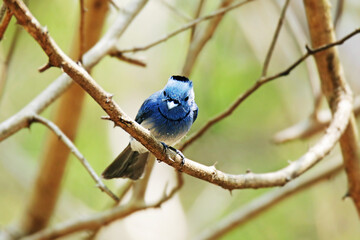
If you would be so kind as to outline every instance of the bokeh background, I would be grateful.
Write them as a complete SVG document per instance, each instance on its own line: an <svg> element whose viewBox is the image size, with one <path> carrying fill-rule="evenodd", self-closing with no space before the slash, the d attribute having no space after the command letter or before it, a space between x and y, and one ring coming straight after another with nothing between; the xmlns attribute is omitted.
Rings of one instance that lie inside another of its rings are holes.
<svg viewBox="0 0 360 240"><path fill-rule="evenodd" d="M315 142L318 136L305 141L296 141L276 146L271 140L276 132L307 118L313 110L313 98L304 62L287 76L276 80L262 87L244 102L233 114L216 125L183 153L188 157L205 165L214 165L224 172L238 174L250 169L254 172L270 172L286 166L289 160L296 160ZM224 110L260 76L263 62L278 20L279 13L284 1L267 0L250 3L226 14L213 37L201 52L190 78L194 83L196 101L199 107L199 115L189 134L200 128L211 118ZM350 199L342 200L347 184L345 174L341 173L282 202L258 217L226 235L223 239L341 239L356 240L360 238L360 231L357 213ZM147 64L146 69L108 57L104 58L92 71L93 77L106 90L114 94L114 98L126 113L134 117L143 100L165 85L169 76L180 73L184 63L189 42L189 30L147 51L135 53L134 57L143 59ZM36 174L46 138L50 134L44 126L33 124L30 129L23 129L0 144L0 229L17 221L23 211ZM228 214L271 189L229 191L185 175L185 183L177 197L173 224L178 224L183 233L162 233L165 229L159 228L158 236L165 235L170 239L179 234L189 239L210 227ZM11 63L4 93L0 100L0 122L17 112L38 94L62 72L58 69L50 69L41 74L36 69L47 62L47 58L35 41L22 30ZM99 175L128 142L128 136L121 128L113 128L111 123L100 119L105 112L87 95L76 141L76 145ZM72 155L64 179L62 192L52 224L106 209L111 205L111 199L94 187L94 181ZM159 0L151 0L117 43L120 49L143 45L185 24L185 20L173 12ZM42 25L46 25L51 35L66 53L70 51L79 17L79 3L73 0L58 0L50 1L39 0L29 2L30 9ZM304 11L301 1L292 1L269 68L270 75L284 69L301 55L299 45L303 48L308 41ZM359 75L360 37L355 36L339 48L346 76L355 94L359 93ZM342 17L336 29L339 38L359 27L360 17L360 3L355 0L346 0ZM157 191L161 192L173 170L162 163L155 163L154 180ZM16 25L14 19L0 44L1 58L6 56ZM198 1L167 1L191 17ZM220 1L206 1L203 15L215 9ZM54 102L42 115L51 119L58 103ZM126 180L114 180L105 182L113 189L118 189ZM117 10L111 9L106 25L111 25ZM325 160L340 157L337 147ZM153 222L160 226L165 223L160 218ZM126 2L118 1L119 6L126 6ZM332 1L334 13L337 1ZM141 230L146 221L136 227ZM289 24L291 18L297 25Z"/></svg>

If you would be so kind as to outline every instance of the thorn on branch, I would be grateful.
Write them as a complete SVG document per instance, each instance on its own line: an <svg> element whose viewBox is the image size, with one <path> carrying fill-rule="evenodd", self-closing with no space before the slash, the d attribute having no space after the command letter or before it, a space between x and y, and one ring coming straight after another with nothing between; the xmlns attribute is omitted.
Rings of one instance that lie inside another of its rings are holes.
<svg viewBox="0 0 360 240"><path fill-rule="evenodd" d="M108 94L106 97L106 98L105 102L108 103L112 100L113 96L113 94Z"/></svg>
<svg viewBox="0 0 360 240"><path fill-rule="evenodd" d="M38 69L39 72L42 73L49 69L50 68L54 66L49 62L47 63L43 66Z"/></svg>
<svg viewBox="0 0 360 240"><path fill-rule="evenodd" d="M49 32L47 26L44 26L42 29L42 34L47 35Z"/></svg>
<svg viewBox="0 0 360 240"><path fill-rule="evenodd" d="M104 120L108 120L112 121L113 120L109 117L111 116L101 116L101 119Z"/></svg>
<svg viewBox="0 0 360 240"><path fill-rule="evenodd" d="M343 195L342 200L344 200L349 197L351 197L349 190L344 194L344 197Z"/></svg>
<svg viewBox="0 0 360 240"><path fill-rule="evenodd" d="M312 50L306 43L305 47L308 54L310 55L314 54L314 50Z"/></svg>

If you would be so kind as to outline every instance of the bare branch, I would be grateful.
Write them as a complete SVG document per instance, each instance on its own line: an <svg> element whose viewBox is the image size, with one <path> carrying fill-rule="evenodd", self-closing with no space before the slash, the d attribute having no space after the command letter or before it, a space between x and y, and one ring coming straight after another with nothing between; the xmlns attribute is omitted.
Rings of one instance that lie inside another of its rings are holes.
<svg viewBox="0 0 360 240"><path fill-rule="evenodd" d="M338 0L336 6L336 10L335 14L334 23L335 29L336 29L340 21L341 17L343 13L344 6L345 0Z"/></svg>
<svg viewBox="0 0 360 240"><path fill-rule="evenodd" d="M323 158L329 153L344 131L348 123L352 110L352 99L348 92L339 91L335 99L336 106L336 110L332 121L324 136L306 153L300 158L284 168L275 172L260 174L250 173L235 175L227 174L217 170L213 167L208 167L185 158L185 165L181 164L183 159L175 153L171 151L164 153L162 144L158 141L145 129L126 115L112 98L110 94L103 90L87 72L70 59L65 56L48 34L42 35L42 28L26 8L17 0L4 0L8 5L20 23L24 25L25 29L34 37L52 60L55 63L61 62L64 70L70 76L99 104L114 122L121 127L149 150L158 159L173 167L190 175L228 189L252 188L281 186L299 176L306 171ZM274 75L265 79L261 79L262 82L270 81L276 78ZM309 56L320 50L317 49L313 50L308 49ZM318 49L324 49L329 48L325 46ZM284 72L277 75L282 76ZM290 69L295 66L291 65ZM286 74L291 70L287 70Z"/></svg>
<svg viewBox="0 0 360 240"><path fill-rule="evenodd" d="M284 70L278 73L268 77L264 77L257 80L254 85L241 95L238 98L235 102L233 102L229 108L220 114L210 120L201 128L195 133L185 142L178 148L182 151L185 150L188 146L198 139L214 125L225 118L232 114L235 109L246 99L261 86L273 80L287 75L296 67L306 59L310 56L317 53L338 45L342 44L356 34L360 33L360 29L357 29L352 32L341 39L332 43L325 45L315 49L311 49L306 46L307 53L302 56L296 61Z"/></svg>
<svg viewBox="0 0 360 240"><path fill-rule="evenodd" d="M146 67L146 63L139 59L137 59L130 57L126 56L126 55L119 51L114 51L109 53L109 54L111 57L115 57L120 60L134 65L142 67Z"/></svg>
<svg viewBox="0 0 360 240"><path fill-rule="evenodd" d="M5 4L2 4L0 12L0 41L1 41L7 28L9 23L10 23L12 16L12 15L11 11L7 8Z"/></svg>
<svg viewBox="0 0 360 240"><path fill-rule="evenodd" d="M271 57L275 47L280 31L282 27L285 16L290 0L286 0L286 1L282 9L275 32L271 42L270 46L266 55L261 76L263 77L267 75L267 72Z"/></svg>
<svg viewBox="0 0 360 240"><path fill-rule="evenodd" d="M198 6L197 6L194 17L195 19L199 18L200 15L205 2L205 0L199 0ZM191 35L190 39L192 42L195 33L196 31L196 26L198 25L194 25L191 29Z"/></svg>
<svg viewBox="0 0 360 240"><path fill-rule="evenodd" d="M147 209L152 208L158 208L164 203L173 197L182 186L183 185L183 181L181 173L177 173L177 182L173 189L171 190L169 194L166 194L157 201L153 203L147 205L143 203L139 205L139 202L130 203L126 205L122 206L118 206L112 209L90 216L86 218L82 218L68 221L43 230L36 233L27 237L23 238L23 240L42 240L53 239L58 237L63 236L76 232L85 230L96 229L113 221L119 219L124 218L136 212Z"/></svg>
<svg viewBox="0 0 360 240"><path fill-rule="evenodd" d="M186 21L190 21L193 20L191 17L184 12L179 10L178 8L173 5L169 3L165 0L158 0L171 11L180 17L184 20Z"/></svg>
<svg viewBox="0 0 360 240"><path fill-rule="evenodd" d="M71 79L65 72L52 83L41 93L20 111L0 124L0 142L23 128L28 126L28 122L31 120L33 115L41 113L46 108L66 90L68 89L72 82ZM131 3L128 10L126 13L120 12L109 29L99 42L86 53L84 55L82 59L83 61L83 67L89 70L105 56L114 49L117 40L129 25L132 20L147 2L147 0L139 0Z"/></svg>
<svg viewBox="0 0 360 240"><path fill-rule="evenodd" d="M194 35L189 47L184 65L182 70L182 74L186 76L189 76L191 72L197 58L199 54L205 45L210 39L213 35L223 17L225 13L218 15L209 21L204 30L205 31L200 31L199 27L197 32ZM225 0L220 3L220 4L218 8L220 11L220 9L224 9L230 5L233 1L234 0Z"/></svg>
<svg viewBox="0 0 360 240"><path fill-rule="evenodd" d="M315 134L320 132L326 129L329 124L331 120L331 112L328 110L323 110L318 113L316 118L311 117L285 129L279 132L274 135L273 140L276 143L283 143L294 140L299 139L305 139L314 135ZM360 96L356 96L354 101L354 105L353 112L357 118L360 114Z"/></svg>
<svg viewBox="0 0 360 240"><path fill-rule="evenodd" d="M81 163L93 179L95 182L97 187L111 197L114 201L118 202L119 198L112 192L107 187L102 181L85 158L72 142L54 123L40 116L36 115L35 115L33 119L36 122L40 123L44 125L48 128L69 148L71 152Z"/></svg>
<svg viewBox="0 0 360 240"><path fill-rule="evenodd" d="M4 61L2 64L2 71L0 74L0 101L1 101L5 87L8 74L9 65L10 65L13 56L14 50L15 52L16 45L18 41L21 30L21 28L17 27L13 36L11 40L11 44L7 53Z"/></svg>
<svg viewBox="0 0 360 240"><path fill-rule="evenodd" d="M338 110L335 106L337 105L336 100L337 96L343 92L348 95L352 94L351 90L346 81L345 75L338 54L337 48L332 48L314 55L321 81L322 90L327 100L331 110L333 113ZM358 135L358 131L353 113L351 114L349 123L339 141L343 157L343 160L348 180L349 196L351 197L360 217L360 150L358 144L359 139ZM336 39L331 17L330 2L327 0L304 0L305 9L306 13L312 45L315 48L332 42Z"/></svg>
<svg viewBox="0 0 360 240"><path fill-rule="evenodd" d="M208 20L215 17L219 15L221 15L229 11L255 0L244 0L246 1L239 2L231 5L225 8L219 9L215 11L208 15L201 17L190 22L186 24L185 25L161 38L146 45L129 49L119 50L123 53L130 52L144 51L163 42L176 35L194 26L203 21Z"/></svg>
<svg viewBox="0 0 360 240"><path fill-rule="evenodd" d="M80 0L80 16L79 33L79 49L80 63L81 61L82 55L84 54L85 50L85 44L84 46L85 38L85 32L84 28L85 20L85 16L86 12L84 0Z"/></svg>
<svg viewBox="0 0 360 240"><path fill-rule="evenodd" d="M339 158L338 161L334 161L312 173L294 181L285 186L280 189L272 190L253 200L249 203L232 212L232 213L208 228L197 237L198 240L202 239L206 240L215 239L219 239L232 230L243 225L253 219L264 213L275 205L304 190L327 179L332 176L337 174L344 168Z"/></svg>

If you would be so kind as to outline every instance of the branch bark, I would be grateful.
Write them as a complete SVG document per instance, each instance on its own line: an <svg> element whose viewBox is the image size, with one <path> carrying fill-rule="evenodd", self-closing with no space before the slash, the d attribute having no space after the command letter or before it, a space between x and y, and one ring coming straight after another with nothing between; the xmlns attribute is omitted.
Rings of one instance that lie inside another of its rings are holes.
<svg viewBox="0 0 360 240"><path fill-rule="evenodd" d="M24 213L21 218L20 227L21 231L26 235L38 231L47 225L54 211L61 188L62 181L70 152L68 146L60 141L59 137L53 134L49 134L45 144L42 159L42 163L39 168L37 177ZM86 51L96 43L100 37L102 28L108 8L108 3L104 1L94 0L89 0L84 2L88 10L85 15L81 14L80 26L81 31L77 31L77 35L73 47L72 54L74 59L80 59L84 50ZM59 106L55 115L54 123L68 136L71 142L75 139L76 133L80 120L81 113L85 92L77 85L73 84L60 100ZM35 121L39 118L35 116Z"/></svg>
<svg viewBox="0 0 360 240"><path fill-rule="evenodd" d="M322 90L327 99L329 105L333 114L337 109L337 102L340 95L344 94L351 96L351 91L346 81L343 70L339 58L337 48L332 48L314 55L321 81ZM355 121L354 114L352 113L347 127L340 139L340 144L343 157L344 165L347 174L348 182L348 196L351 197L357 209L358 213L360 217L360 159L358 143L358 130ZM335 34L332 22L330 7L330 4L328 0L304 0L305 7L311 39L312 45L315 48L335 41Z"/></svg>
<svg viewBox="0 0 360 240"><path fill-rule="evenodd" d="M216 29L223 18L225 13L226 12L223 13L218 15L209 21L206 26L205 29L201 29L204 31L199 31L202 30L198 27L197 27L190 44L189 48L184 65L182 70L182 74L185 76L189 76L192 71L192 69L194 66L197 57L205 45L211 38L215 32ZM233 0L226 0L221 2L218 8L218 10L220 10L226 8L231 4L232 4Z"/></svg>
<svg viewBox="0 0 360 240"><path fill-rule="evenodd" d="M264 213L275 205L302 191L331 177L339 173L344 168L339 158L338 161L329 162L325 167L317 170L309 175L290 183L282 188L270 191L246 204L233 212L232 213L208 228L203 232L198 235L195 239L202 240L220 239L223 236L233 230L243 225L253 219Z"/></svg>
<svg viewBox="0 0 360 240"><path fill-rule="evenodd" d="M112 98L112 95L108 93L98 85L86 71L66 56L47 33L43 31L41 26L25 7L20 4L18 0L5 0L6 3L13 12L15 16L24 27L38 42L50 58L50 62L55 66L61 67L75 81L98 103L115 123L120 126L148 149L158 159L173 167L190 175L228 189L253 188L281 186L302 174L327 155L334 146L347 126L352 110L352 99L348 92L341 92L337 95L336 102L336 109L333 120L324 136L306 153L300 158L284 168L275 172L260 174L249 173L236 175L227 174L217 170L213 167L208 167L185 158L185 165L181 164L182 158L171 151L164 154L163 145L152 136L149 132L126 115ZM315 53L315 50L309 50L309 54ZM290 69L294 68L299 62L290 67ZM325 46L320 49L325 49L329 46ZM270 77L267 81L274 79Z"/></svg>

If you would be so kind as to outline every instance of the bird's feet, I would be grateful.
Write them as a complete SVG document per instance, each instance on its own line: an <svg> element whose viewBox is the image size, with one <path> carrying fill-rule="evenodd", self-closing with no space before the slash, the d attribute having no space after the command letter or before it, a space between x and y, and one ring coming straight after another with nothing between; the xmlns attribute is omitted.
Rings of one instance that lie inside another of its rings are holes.
<svg viewBox="0 0 360 240"><path fill-rule="evenodd" d="M183 153L179 150L173 147L168 145L163 142L160 143L163 145L165 153L167 149L169 149L173 151L180 156L182 160L181 161L181 165L182 167L185 163L185 157Z"/></svg>

